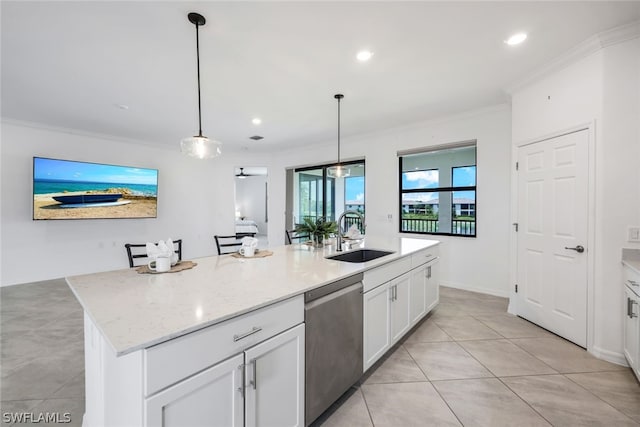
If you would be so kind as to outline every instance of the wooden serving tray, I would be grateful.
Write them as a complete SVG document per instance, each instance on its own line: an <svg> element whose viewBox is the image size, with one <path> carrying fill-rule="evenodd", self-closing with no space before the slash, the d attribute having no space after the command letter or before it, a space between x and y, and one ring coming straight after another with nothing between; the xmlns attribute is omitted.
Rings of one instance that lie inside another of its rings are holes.
<svg viewBox="0 0 640 427"><path fill-rule="evenodd" d="M231 254L231 256L237 258L242 259L247 258L245 259L257 258L261 258L273 255L273 251L263 250L259 250L259 251L255 253L253 257L247 257L236 252L236 253Z"/></svg>
<svg viewBox="0 0 640 427"><path fill-rule="evenodd" d="M190 261L181 261L176 264L168 271L165 273L173 273L193 268L193 267L197 266L197 263ZM157 272L149 269L148 265L144 265L136 268L136 271L141 274L161 274L165 272Z"/></svg>

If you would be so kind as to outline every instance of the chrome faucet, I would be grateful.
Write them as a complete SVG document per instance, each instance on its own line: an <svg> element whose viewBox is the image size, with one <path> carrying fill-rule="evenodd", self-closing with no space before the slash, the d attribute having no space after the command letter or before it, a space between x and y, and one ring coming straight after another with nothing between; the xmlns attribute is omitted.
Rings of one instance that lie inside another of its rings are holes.
<svg viewBox="0 0 640 427"><path fill-rule="evenodd" d="M339 217L337 224L338 231L337 235L336 246L336 251L342 251L343 236L342 233L342 222L343 218L345 218L347 214L353 214L359 217L362 223L363 232L366 228L365 223L365 219L363 215L359 212L351 210L347 210L342 213Z"/></svg>

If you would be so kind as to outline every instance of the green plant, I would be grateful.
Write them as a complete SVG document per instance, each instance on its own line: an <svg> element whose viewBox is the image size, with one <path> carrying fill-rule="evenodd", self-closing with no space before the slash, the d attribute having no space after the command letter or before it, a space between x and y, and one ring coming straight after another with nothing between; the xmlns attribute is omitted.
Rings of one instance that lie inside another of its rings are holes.
<svg viewBox="0 0 640 427"><path fill-rule="evenodd" d="M321 242L325 238L337 232L337 225L335 221L326 221L324 217L320 217L314 221L307 217L303 219L303 223L296 224L295 231L300 234L308 234Z"/></svg>

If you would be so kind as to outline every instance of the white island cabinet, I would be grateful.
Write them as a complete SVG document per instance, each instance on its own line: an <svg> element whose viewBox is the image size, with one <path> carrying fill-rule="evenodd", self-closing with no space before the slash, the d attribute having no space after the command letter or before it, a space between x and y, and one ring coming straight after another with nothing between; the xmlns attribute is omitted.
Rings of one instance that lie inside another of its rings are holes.
<svg viewBox="0 0 640 427"><path fill-rule="evenodd" d="M305 354L304 293L357 274L363 274L365 370L416 324L437 302L437 283L431 279L437 252L438 241L406 238L379 238L367 236L363 247L389 251L389 255L363 263L342 262L326 258L334 254L330 246L317 250L301 244L270 248L274 255L253 259L238 259L228 255L196 259L195 268L174 273L156 274L138 274L135 269L129 269L70 277L66 280L85 311L85 404L84 427L139 426L303 426L305 418Z"/></svg>
<svg viewBox="0 0 640 427"><path fill-rule="evenodd" d="M196 332L118 358L100 337L91 321L87 322L88 333L94 335L85 357L94 377L87 376L87 415L84 421L85 426L202 426L243 426L274 425L286 427L304 426L304 345L303 296L297 296Z"/></svg>

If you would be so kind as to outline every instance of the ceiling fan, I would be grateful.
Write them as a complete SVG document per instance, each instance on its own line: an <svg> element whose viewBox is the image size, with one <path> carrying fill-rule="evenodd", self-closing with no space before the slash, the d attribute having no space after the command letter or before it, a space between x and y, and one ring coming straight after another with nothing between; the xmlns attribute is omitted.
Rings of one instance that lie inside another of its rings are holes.
<svg viewBox="0 0 640 427"><path fill-rule="evenodd" d="M240 167L240 173L235 175L236 177L240 179L244 179L250 176L254 176L252 174L248 174L244 173L244 168L242 167Z"/></svg>

